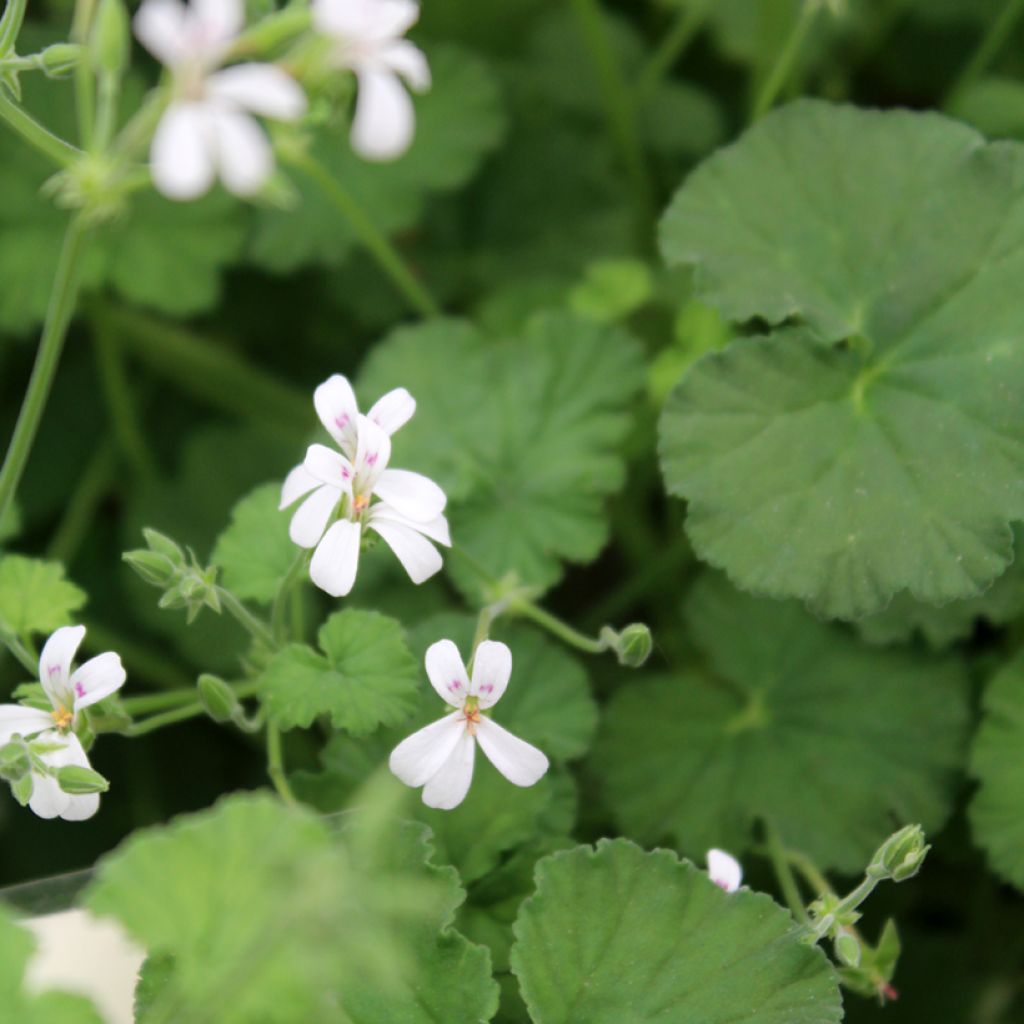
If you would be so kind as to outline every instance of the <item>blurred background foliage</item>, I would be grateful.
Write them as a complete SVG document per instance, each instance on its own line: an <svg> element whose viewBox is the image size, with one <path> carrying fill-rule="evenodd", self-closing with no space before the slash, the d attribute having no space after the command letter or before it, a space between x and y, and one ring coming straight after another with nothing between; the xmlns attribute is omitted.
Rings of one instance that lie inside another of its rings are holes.
<svg viewBox="0 0 1024 1024"><path fill-rule="evenodd" d="M523 327L536 312L566 313L599 324L624 324L643 345L647 377L631 411L624 485L609 502L610 537L596 562L551 577L550 607L585 629L636 619L652 623L657 644L650 671L657 674L693 659L692 643L679 612L698 569L681 531L682 507L664 496L656 462L655 420L666 394L694 358L727 342L732 328L691 297L687 274L666 271L654 257L655 219L690 168L740 132L801 7L801 0L620 0L603 4L604 31L636 102L635 136L622 126L570 4L533 0L471 5L463 0L426 0L414 36L434 65L436 88L420 100L415 146L403 159L383 167L358 162L338 125L324 125L314 146L327 167L346 184L446 309L478 324L485 346L526 345ZM101 234L89 260L88 286L18 499L16 520L0 525L0 545L61 560L89 598L82 615L93 651L114 648L125 658L131 693L189 683L201 669L230 673L245 639L230 619L207 614L186 631L183 614L157 611L154 596L119 561L146 524L168 532L206 558L237 500L256 485L282 478L312 434L311 387L335 371L355 377L378 341L416 317L337 214L303 183L281 179L289 208L243 205L220 193L189 207L147 197ZM872 107L946 110L994 138L1024 139L1024 24L1016 27L982 75L968 64L1004 6L996 0L850 0L838 17L822 12L783 91ZM938 836L925 873L912 885L886 888L870 906L868 932L898 915L905 951L897 984L904 997L883 1012L892 1021L1024 1022L1024 899L989 873L971 840L962 808ZM245 735L200 721L132 742L112 736L99 747L95 766L116 784L98 816L85 824L41 821L5 801L1 807L0 882L8 884L89 865L132 830L208 804L225 791L264 784L264 755ZM47 172L13 137L0 133L0 438L9 436L30 368L59 242L62 216L39 191ZM918 633L876 622L874 641L945 647L954 640L970 657L972 715L989 666L1019 638L1020 607L1009 597L1008 626L922 624ZM381 560L361 577L352 605L385 610L412 628L438 614L464 612L456 580L436 580L416 590ZM292 734L289 756L300 792L323 809L336 808L365 773L338 751ZM584 842L615 831L591 765L549 779L579 806L574 838ZM25 77L25 103L49 124L70 131L70 86ZM44 43L68 23L68 3L37 2L27 32ZM468 859L467 842L449 822L439 839L470 885L491 867ZM586 666L601 701L617 687L621 669L599 659ZM461 925L471 937L487 932L486 891ZM849 1021L876 1020L881 1010L847 997ZM10 658L0 662L4 693L24 679ZM771 890L771 876L755 861L749 882ZM534 840L538 853L557 844L555 827ZM465 393L465 403L488 402L487 386ZM486 800L488 779L480 777L473 799ZM495 845L508 850L526 838L513 834Z"/></svg>

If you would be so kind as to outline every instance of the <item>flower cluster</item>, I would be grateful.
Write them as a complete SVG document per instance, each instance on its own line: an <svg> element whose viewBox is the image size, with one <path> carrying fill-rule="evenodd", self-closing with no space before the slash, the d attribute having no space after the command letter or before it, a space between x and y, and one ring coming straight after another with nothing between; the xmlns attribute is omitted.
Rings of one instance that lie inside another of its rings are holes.
<svg viewBox="0 0 1024 1024"><path fill-rule="evenodd" d="M416 402L405 389L397 389L383 396L366 415L360 415L352 387L344 376L334 375L316 389L313 402L320 420L337 445L338 452L321 444L310 445L303 463L293 469L283 484L280 506L282 510L307 495L292 517L289 536L302 548L315 548L309 572L315 584L334 597L348 595L354 584L366 529L375 532L389 545L415 584L421 583L439 571L443 561L433 542L450 547L448 524L443 514L447 498L439 486L422 474L388 467L391 451L390 436L412 417Z"/></svg>
<svg viewBox="0 0 1024 1024"><path fill-rule="evenodd" d="M19 704L0 705L0 752L4 752L3 769L16 795L41 817L83 821L97 812L100 792L107 786L92 769L76 730L82 726L82 711L118 691L127 677L118 654L104 652L72 670L72 664L86 631L82 625L59 628L45 643L39 662L39 679L50 708Z"/></svg>
<svg viewBox="0 0 1024 1024"><path fill-rule="evenodd" d="M293 123L303 116L309 103L297 80L276 63L248 62L226 66L244 47L241 40L245 18L243 0L192 0L187 6L179 0L144 0L133 22L137 38L170 72L170 98L153 136L150 153L151 172L155 186L171 199L188 200L203 195L218 177L229 191L248 198L263 189L274 170L273 148L256 117ZM402 37L418 18L418 6L410 0L313 0L312 25L326 39L328 65L356 73L358 94L351 132L352 147L366 159L383 160L399 157L413 141L414 109L401 81L420 92L430 87L430 73L423 52Z"/></svg>

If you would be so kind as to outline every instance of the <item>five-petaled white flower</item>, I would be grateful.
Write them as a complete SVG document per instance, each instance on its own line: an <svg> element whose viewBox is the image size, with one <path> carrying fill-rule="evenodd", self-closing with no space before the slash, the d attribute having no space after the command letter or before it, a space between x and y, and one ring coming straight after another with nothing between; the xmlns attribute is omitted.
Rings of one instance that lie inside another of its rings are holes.
<svg viewBox="0 0 1024 1024"><path fill-rule="evenodd" d="M348 594L354 586L364 527L374 531L390 546L414 583L420 584L440 570L443 559L432 542L450 546L448 525L443 513L447 498L441 488L429 478L411 471L388 468L391 449L390 435L410 419L416 403L405 389L396 389L382 397L365 416L359 414L353 390L345 377L335 374L315 390L314 405L322 422L340 449L340 453L318 443L309 447L304 463L292 470L283 484L280 506L281 510L308 494L291 519L290 537L299 547L316 548L309 567L312 581L335 598Z"/></svg>
<svg viewBox="0 0 1024 1024"><path fill-rule="evenodd" d="M367 160L387 160L396 158L407 150L413 138L415 118L413 104L402 83L402 77L417 93L427 90L431 83L430 71L423 53L411 42L401 38L418 19L420 7L412 0L313 0L314 26L334 42L330 58L336 66L348 68L355 72L358 83L358 93L351 133L352 147Z"/></svg>
<svg viewBox="0 0 1024 1024"><path fill-rule="evenodd" d="M306 97L300 86L283 69L268 63L247 63L219 70L244 24L243 0L192 0L188 7L179 0L144 0L134 20L135 34L145 47L173 73L172 98L158 125L151 144L151 171L156 188L172 199L189 200L206 193L218 174L227 189L241 196L252 196L263 186L273 171L272 145L252 114L288 121L298 119L306 110Z"/></svg>
<svg viewBox="0 0 1024 1024"><path fill-rule="evenodd" d="M706 859L709 878L717 885L725 891L731 893L739 889L742 879L742 868L739 862L730 854L717 848L713 848L707 851Z"/></svg>
<svg viewBox="0 0 1024 1024"><path fill-rule="evenodd" d="M549 768L548 758L537 748L513 735L482 713L498 702L507 687L512 665L511 653L506 644L493 641L481 641L473 657L471 682L455 644L450 640L439 640L426 651L426 672L435 690L455 711L411 735L395 748L389 759L390 769L401 781L412 787L424 787L422 797L425 805L446 810L456 807L466 797L472 778L476 742L501 774L516 786L527 787L535 784Z"/></svg>
<svg viewBox="0 0 1024 1024"><path fill-rule="evenodd" d="M43 649L39 662L40 682L53 707L50 711L19 705L0 705L0 745L6 744L15 736L31 739L33 748L39 748L41 762L54 771L68 765L90 768L88 758L74 730L79 720L79 712L116 692L125 683L126 675L119 656L110 651L90 659L72 672L72 662L86 632L83 626L61 627L49 638ZM60 817L66 820L83 820L95 814L99 804L99 793L72 795L61 790L54 775L32 769L33 785L29 808L42 818Z"/></svg>

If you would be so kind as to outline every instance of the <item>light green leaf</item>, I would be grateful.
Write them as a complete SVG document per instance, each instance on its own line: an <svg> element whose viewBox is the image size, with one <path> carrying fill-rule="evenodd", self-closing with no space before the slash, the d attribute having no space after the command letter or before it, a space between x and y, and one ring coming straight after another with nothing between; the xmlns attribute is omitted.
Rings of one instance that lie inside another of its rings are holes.
<svg viewBox="0 0 1024 1024"><path fill-rule="evenodd" d="M222 569L224 585L239 597L263 603L272 601L294 562L298 550L288 536L289 516L278 509L281 488L279 482L260 486L238 502L232 511L231 523L218 539L212 554L211 561Z"/></svg>
<svg viewBox="0 0 1024 1024"><path fill-rule="evenodd" d="M992 870L1020 889L1024 889L1024 717L1024 653L1013 659L998 672L988 685L984 697L982 722L973 742L970 766L971 774L981 783L968 811L976 841L986 851Z"/></svg>
<svg viewBox="0 0 1024 1024"><path fill-rule="evenodd" d="M688 530L700 557L726 570L741 587L779 597L800 597L831 617L855 618L881 610L898 590L935 605L977 595L1010 564L1010 521L1024 518L1024 425L1018 412L1024 399L1024 350L1014 288L1024 270L1024 209L1018 197L1024 174L1024 150L1012 144L986 145L974 131L936 115L870 112L801 101L759 122L739 142L708 160L679 191L662 222L662 241L668 261L695 264L698 294L734 319L803 320L808 328L738 342L698 363L669 400L661 425L662 463L668 489L691 502ZM941 240L931 230L938 217L944 225Z"/></svg>
<svg viewBox="0 0 1024 1024"><path fill-rule="evenodd" d="M101 1024L102 1018L91 1002L82 996L50 991L33 996L24 990L23 979L27 965L36 944L28 931L18 925L7 909L0 909L0 1004L3 1008L4 1019L19 1024Z"/></svg>
<svg viewBox="0 0 1024 1024"><path fill-rule="evenodd" d="M348 609L330 616L317 634L323 655L303 645L290 644L274 656L261 676L268 712L281 728L309 727L318 715L329 715L334 726L355 735L367 734L381 725L395 725L409 718L414 708L419 680L417 666L406 645L401 624L376 612Z"/></svg>
<svg viewBox="0 0 1024 1024"><path fill-rule="evenodd" d="M22 636L32 633L50 633L60 627L71 624L71 615L86 603L86 593L66 579L63 564L3 553L0 557L0 628L16 636Z"/></svg>
<svg viewBox="0 0 1024 1024"><path fill-rule="evenodd" d="M626 471L619 451L629 426L629 404L643 381L640 354L635 341L621 330L577 319L567 314L548 314L532 321L521 338L489 344L464 323L439 322L397 331L373 351L359 382L364 400L401 384L411 391L418 401L417 417L395 437L393 463L433 475L450 495L448 511L454 542L496 577L514 569L524 582L547 588L562 576L561 561L586 562L596 557L606 540L608 527L602 511L603 499L621 486ZM473 593L478 580L454 556L448 561L458 583Z"/></svg>
<svg viewBox="0 0 1024 1024"><path fill-rule="evenodd" d="M834 1024L843 1018L836 976L821 950L800 942L790 916L766 895L745 890L727 895L704 874L666 849L648 853L622 838L549 856L537 865L537 892L523 904L516 922L512 964L534 1024L611 1024L673 1021L706 1024Z"/></svg>
<svg viewBox="0 0 1024 1024"><path fill-rule="evenodd" d="M796 604L758 600L735 591L718 576L705 576L695 585L686 604L691 636L707 657L707 664L625 687L612 697L592 764L604 783L609 803L623 831L643 842L673 841L694 858L715 845L739 852L750 847L755 819L771 818L789 846L805 851L824 867L859 872L895 823L921 823L929 833L940 827L952 810L968 723L966 672L959 660L865 647L843 629L815 621Z"/></svg>
<svg viewBox="0 0 1024 1024"><path fill-rule="evenodd" d="M389 233L412 226L420 217L428 196L457 189L471 178L487 153L496 146L504 130L504 118L496 85L483 60L454 47L427 48L433 80L431 90L413 99L416 107L416 131L412 147L402 158L387 164L368 162L351 151L346 125L330 124L321 131L313 147L313 155L337 178L379 230ZM268 269L281 272L314 263L338 265L358 241L350 225L314 185L296 173L295 182L300 199L294 208L282 210L266 208L258 211L250 251L251 259Z"/></svg>

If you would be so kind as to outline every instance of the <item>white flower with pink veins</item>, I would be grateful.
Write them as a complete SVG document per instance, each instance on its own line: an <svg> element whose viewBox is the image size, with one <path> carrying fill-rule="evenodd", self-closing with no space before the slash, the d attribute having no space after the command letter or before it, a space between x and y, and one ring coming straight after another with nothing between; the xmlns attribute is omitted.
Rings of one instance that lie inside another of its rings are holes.
<svg viewBox="0 0 1024 1024"><path fill-rule="evenodd" d="M719 849L713 848L707 851L706 857L708 874L712 882L730 894L738 890L742 881L742 868L738 860L728 853Z"/></svg>
<svg viewBox="0 0 1024 1024"><path fill-rule="evenodd" d="M119 656L111 651L100 654L72 671L72 663L86 631L84 626L61 627L50 636L42 651L39 664L40 682L53 707L49 711L23 705L0 705L0 747L18 736L32 741L30 745L44 766L53 773L32 768L33 787L29 801L29 808L42 818L60 817L66 820L83 820L95 814L99 805L99 793L68 794L59 787L54 774L59 768L71 765L89 769L89 760L74 730L82 710L113 694L125 683L126 675Z"/></svg>
<svg viewBox="0 0 1024 1024"><path fill-rule="evenodd" d="M512 660L510 649L503 643L486 640L479 643L472 660L472 679L468 674L455 644L450 640L440 640L427 649L425 662L428 677L438 695L455 710L447 716L409 736L393 750L389 760L391 771L404 783L413 787L423 787L422 799L427 806L447 810L456 807L465 797L471 785L476 744L504 777L517 786L528 787L539 781L549 767L548 758L537 748L513 735L491 719L487 713L504 695L511 674Z"/></svg>
<svg viewBox="0 0 1024 1024"><path fill-rule="evenodd" d="M366 415L360 415L354 393L346 377L334 375L316 389L313 400L318 415L340 452L318 443L309 447L304 462L291 471L282 486L281 510L306 496L293 515L289 530L292 541L303 548L315 548L309 569L312 581L335 598L349 594L355 581L365 529L374 531L389 545L414 583L420 584L441 570L443 560L434 543L450 547L448 524L443 514L447 499L442 489L429 478L411 471L390 468L391 434L407 422L415 410L415 402L405 389L396 389L383 396Z"/></svg>
<svg viewBox="0 0 1024 1024"><path fill-rule="evenodd" d="M316 28L332 41L329 59L337 66L351 69L357 77L358 92L351 132L351 142L356 152L369 160L389 160L401 156L411 144L415 128L415 111L402 79L415 91L422 92L431 86L429 67L423 53L412 43L402 37L419 18L419 6L411 0L313 0L313 21Z"/></svg>
<svg viewBox="0 0 1024 1024"><path fill-rule="evenodd" d="M245 23L243 0L194 0L187 6L179 0L144 0L133 21L136 37L172 74L172 97L158 125L151 144L150 161L154 184L167 197L178 200L196 199L208 190L218 176L228 190L243 197L257 194L274 171L272 145L254 115L285 121L298 120L308 105L302 88L283 69L269 63L245 63L220 70Z"/></svg>

